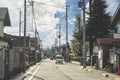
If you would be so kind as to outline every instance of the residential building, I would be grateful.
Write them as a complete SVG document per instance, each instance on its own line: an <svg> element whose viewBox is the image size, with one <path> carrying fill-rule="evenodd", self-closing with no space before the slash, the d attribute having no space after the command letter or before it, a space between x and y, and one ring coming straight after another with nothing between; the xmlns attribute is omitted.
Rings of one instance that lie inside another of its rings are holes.
<svg viewBox="0 0 120 80"><path fill-rule="evenodd" d="M30 54L29 52L28 56L29 54L30 64L31 65L35 64L37 60L37 57L36 50L38 54L39 50L39 48L38 39L34 37L31 37L30 40Z"/></svg>
<svg viewBox="0 0 120 80"><path fill-rule="evenodd" d="M8 45L9 40L5 39L4 36L4 27L6 26L10 26L11 24L10 18L9 15L8 8L0 8L0 66L1 64L0 69L0 79L6 79L7 80L7 75L9 74L7 74L9 70L8 71L9 63L9 57L8 59L9 56L8 51L9 43Z"/></svg>
<svg viewBox="0 0 120 80"><path fill-rule="evenodd" d="M114 35L110 38L97 38L97 39L94 46L93 52L95 53L92 55L97 57L95 58L91 58L95 60L91 61L96 64L98 68L102 68L101 69L109 67L113 70L110 71L115 72L117 72L117 70L120 66L120 14L119 16L120 12L120 4L119 4L117 9L116 10L116 11L113 17L112 16L110 27L113 29L112 34Z"/></svg>
<svg viewBox="0 0 120 80"><path fill-rule="evenodd" d="M114 16L112 18L110 27L113 28L113 33L114 31L113 35L113 38L116 38L114 39L119 38L120 40L120 2L118 6L118 7L115 12ZM115 70L116 72L119 67L120 69L120 45L117 41L117 44L116 41L113 45L113 51L111 51L111 54L114 53L114 64Z"/></svg>

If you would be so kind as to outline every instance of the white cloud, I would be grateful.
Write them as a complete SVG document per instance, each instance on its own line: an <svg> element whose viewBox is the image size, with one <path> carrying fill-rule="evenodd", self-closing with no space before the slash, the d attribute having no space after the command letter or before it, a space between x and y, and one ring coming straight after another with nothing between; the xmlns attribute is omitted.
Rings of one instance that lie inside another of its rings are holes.
<svg viewBox="0 0 120 80"><path fill-rule="evenodd" d="M68 19L68 23L70 24L74 24L75 20L75 16L74 18Z"/></svg>
<svg viewBox="0 0 120 80"><path fill-rule="evenodd" d="M54 14L58 11L63 12L66 10L63 8L65 4L65 0L60 1L62 0L33 0L35 1L34 5L36 20L36 24L38 31L40 34L41 35L47 35L42 38L40 39L42 39L44 43L42 43L46 46L49 46L53 44L54 44L55 41L54 41L56 37L56 32L55 27L56 25L59 21L59 19L54 18ZM12 26L8 28L7 26L4 31L7 33L17 35L19 34L17 33L19 30L18 25L19 27L19 10L22 9L22 21L23 19L23 2L24 4L23 0L2 0L0 3L0 7L8 7L10 15ZM31 14L32 14L30 6L28 9L27 7L27 31L32 29L32 19ZM23 23L22 26L23 28ZM31 35L33 35L32 33Z"/></svg>

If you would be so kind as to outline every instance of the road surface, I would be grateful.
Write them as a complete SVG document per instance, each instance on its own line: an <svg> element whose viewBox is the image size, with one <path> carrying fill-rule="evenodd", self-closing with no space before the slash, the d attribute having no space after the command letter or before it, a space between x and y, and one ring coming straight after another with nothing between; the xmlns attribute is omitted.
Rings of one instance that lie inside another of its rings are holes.
<svg viewBox="0 0 120 80"><path fill-rule="evenodd" d="M44 60L36 65L30 68L27 72L27 74L25 78L23 79L26 80L108 80L107 77L103 77L101 73L96 72L92 72L86 71L80 68L82 67L80 66L69 63L59 64L55 64L55 60L45 59L47 60Z"/></svg>

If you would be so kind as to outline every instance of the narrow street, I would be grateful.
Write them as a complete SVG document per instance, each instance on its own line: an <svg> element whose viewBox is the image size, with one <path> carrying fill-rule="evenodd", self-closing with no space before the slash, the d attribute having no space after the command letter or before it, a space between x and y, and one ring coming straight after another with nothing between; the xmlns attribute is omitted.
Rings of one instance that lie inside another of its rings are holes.
<svg viewBox="0 0 120 80"><path fill-rule="evenodd" d="M45 59L47 60L43 60L41 63L37 63L37 65L32 67L26 72L27 74L25 78L23 79L26 80L111 80L106 77L103 77L102 74L96 71L97 72L91 71L93 72L86 71L80 68L83 66L80 66L69 63L64 63L63 65L61 64L55 64L55 60Z"/></svg>

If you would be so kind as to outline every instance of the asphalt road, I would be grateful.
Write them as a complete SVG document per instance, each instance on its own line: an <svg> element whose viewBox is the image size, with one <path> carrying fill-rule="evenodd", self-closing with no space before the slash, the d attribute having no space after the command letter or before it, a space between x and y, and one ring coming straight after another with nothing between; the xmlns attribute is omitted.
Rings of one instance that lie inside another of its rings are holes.
<svg viewBox="0 0 120 80"><path fill-rule="evenodd" d="M25 78L23 79L26 80L108 80L107 78L102 76L101 73L96 72L92 72L86 71L80 68L82 67L80 66L69 63L59 64L55 64L55 60L45 59L47 60L44 60L36 65L30 68L27 72L27 74Z"/></svg>

